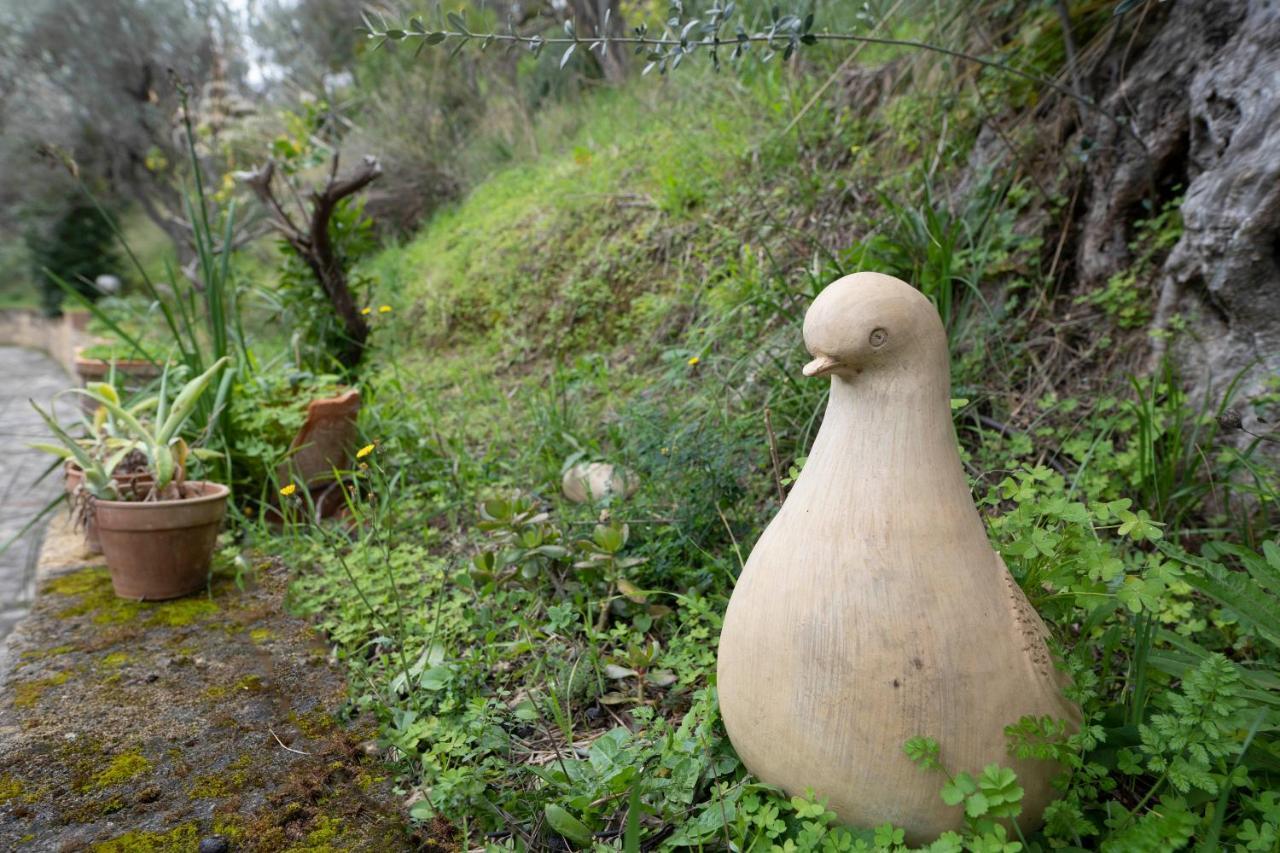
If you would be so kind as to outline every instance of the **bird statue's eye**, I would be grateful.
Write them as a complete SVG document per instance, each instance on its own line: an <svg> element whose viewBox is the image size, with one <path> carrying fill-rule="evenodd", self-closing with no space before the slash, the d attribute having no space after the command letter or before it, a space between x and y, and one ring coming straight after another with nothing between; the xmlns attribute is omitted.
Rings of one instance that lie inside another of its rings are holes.
<svg viewBox="0 0 1280 853"><path fill-rule="evenodd" d="M887 331L883 328L876 328L870 333L869 342L873 348L878 348L882 346L886 343L888 335Z"/></svg>

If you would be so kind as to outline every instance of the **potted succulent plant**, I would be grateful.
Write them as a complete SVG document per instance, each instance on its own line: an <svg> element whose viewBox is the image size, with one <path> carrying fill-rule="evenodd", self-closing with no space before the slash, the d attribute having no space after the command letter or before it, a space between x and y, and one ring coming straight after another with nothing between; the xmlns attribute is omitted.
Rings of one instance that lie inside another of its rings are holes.
<svg viewBox="0 0 1280 853"><path fill-rule="evenodd" d="M196 591L205 584L219 527L225 512L229 488L219 483L186 480L186 463L191 450L180 434L202 395L231 360L225 356L203 373L187 382L170 403L167 392L170 371L161 373L159 395L126 409L113 386L94 382L78 392L90 397L122 426L127 439L105 459L95 457L58 425L54 418L36 407L61 444L41 447L73 460L81 472L81 489L85 494L85 514L95 524L116 594L126 598L156 600L178 597ZM113 475L120 463L136 451L142 453L151 482L147 488L122 488ZM152 420L138 415L154 406L155 414ZM225 393L227 381L219 387Z"/></svg>
<svg viewBox="0 0 1280 853"><path fill-rule="evenodd" d="M113 466L109 472L117 494L133 496L137 500L147 493L153 484L153 478L146 468L146 457L126 436L116 418L103 406L96 406L92 411L92 417L82 417L84 437L76 440L76 444L90 457L105 467L110 459ZM86 510L89 492L85 485L84 470L66 446L37 443L32 446L64 458L65 489L73 518L84 533L87 548L93 553L101 553L95 520ZM129 407L128 411L137 418L145 417L147 410L155 405L157 397L151 397ZM122 458L116 453L123 448L127 449Z"/></svg>

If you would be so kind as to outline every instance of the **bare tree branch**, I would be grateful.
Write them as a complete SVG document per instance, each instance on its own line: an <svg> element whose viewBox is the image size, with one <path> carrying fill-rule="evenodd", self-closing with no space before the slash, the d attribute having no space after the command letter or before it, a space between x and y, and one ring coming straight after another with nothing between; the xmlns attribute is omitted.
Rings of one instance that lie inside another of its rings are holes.
<svg viewBox="0 0 1280 853"><path fill-rule="evenodd" d="M269 210L272 224L308 266L343 325L347 341L343 351L337 354L339 361L349 368L359 363L369 334L368 324L356 304L348 286L347 272L330 239L329 225L336 207L342 200L359 192L382 174L382 167L374 157L365 157L357 170L343 179L338 177L339 158L336 153L331 160L328 178L324 186L313 191L306 228L299 226L280 203L274 189L275 163L269 160L257 170L241 177Z"/></svg>

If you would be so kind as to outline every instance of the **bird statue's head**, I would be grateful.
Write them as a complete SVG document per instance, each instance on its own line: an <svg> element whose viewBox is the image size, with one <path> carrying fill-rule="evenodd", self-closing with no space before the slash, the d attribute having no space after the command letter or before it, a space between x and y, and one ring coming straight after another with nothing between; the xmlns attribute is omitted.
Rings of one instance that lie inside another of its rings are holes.
<svg viewBox="0 0 1280 853"><path fill-rule="evenodd" d="M850 381L865 372L889 369L929 369L941 362L945 374L947 352L945 331L935 308L921 292L895 277L873 272L860 272L839 279L826 287L811 305L804 320L803 335L807 349L814 358L802 370L807 377L834 375Z"/></svg>

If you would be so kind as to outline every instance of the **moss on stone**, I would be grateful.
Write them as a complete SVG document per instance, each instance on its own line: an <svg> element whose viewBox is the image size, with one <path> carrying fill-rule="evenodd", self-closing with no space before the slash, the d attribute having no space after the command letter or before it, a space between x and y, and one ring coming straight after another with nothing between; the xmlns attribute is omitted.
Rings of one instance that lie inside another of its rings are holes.
<svg viewBox="0 0 1280 853"><path fill-rule="evenodd" d="M264 688L264 683L258 675L250 674L239 679L235 685L235 690L256 693L261 692Z"/></svg>
<svg viewBox="0 0 1280 853"><path fill-rule="evenodd" d="M5 774L0 776L0 805L21 795L23 791L22 783L16 778Z"/></svg>
<svg viewBox="0 0 1280 853"><path fill-rule="evenodd" d="M69 618L92 613L95 624L118 624L135 619L141 610L141 603L116 597L107 570L103 568L88 568L51 580L45 589L46 593L75 599L73 603L58 612L59 618Z"/></svg>
<svg viewBox="0 0 1280 853"><path fill-rule="evenodd" d="M214 819L212 834L222 836L232 843L237 842L245 836L243 824L235 817L223 816Z"/></svg>
<svg viewBox="0 0 1280 853"><path fill-rule="evenodd" d="M27 662L42 660L76 651L76 646L69 644L66 644L47 649L31 649L23 652L21 656L22 661Z"/></svg>
<svg viewBox="0 0 1280 853"><path fill-rule="evenodd" d="M54 792L54 786L47 782L25 790L21 795L21 801L28 805L34 805L45 801Z"/></svg>
<svg viewBox="0 0 1280 853"><path fill-rule="evenodd" d="M379 784L385 781L387 777L383 775L378 775L371 773L366 770L361 770L356 776L353 781L357 788L366 793L372 790L374 786Z"/></svg>
<svg viewBox="0 0 1280 853"><path fill-rule="evenodd" d="M83 801L76 805L63 809L60 814L60 820L69 824L85 824L92 823L100 818L120 811L126 807L126 803L119 797L110 797L105 799L90 799Z"/></svg>
<svg viewBox="0 0 1280 853"><path fill-rule="evenodd" d="M91 790L104 788L109 786L123 783L151 770L153 764L137 748L119 754L113 757L106 767L93 776L90 782L83 790Z"/></svg>
<svg viewBox="0 0 1280 853"><path fill-rule="evenodd" d="M113 839L95 844L90 849L96 853L189 853L199 845L200 835L198 826L193 823L185 823L167 832L130 831Z"/></svg>
<svg viewBox="0 0 1280 853"><path fill-rule="evenodd" d="M109 576L104 568L92 567L53 578L44 586L43 593L48 594L66 596L77 596L96 591L101 585L101 578L105 577L109 585Z"/></svg>
<svg viewBox="0 0 1280 853"><path fill-rule="evenodd" d="M13 686L13 698L12 703L15 708L29 708L34 706L49 687L65 684L71 676L71 670L65 670L52 676L19 683Z"/></svg>
<svg viewBox="0 0 1280 853"><path fill-rule="evenodd" d="M309 738L314 739L322 737L334 730L337 724L333 716L320 706L304 713L291 715L291 720L297 727L302 734Z"/></svg>
<svg viewBox="0 0 1280 853"><path fill-rule="evenodd" d="M341 818L332 818L326 815L319 815L316 819L314 826L304 839L300 842L287 848L287 853L328 853L340 850L347 849L345 845L336 844L342 839L343 831L343 824Z"/></svg>
<svg viewBox="0 0 1280 853"><path fill-rule="evenodd" d="M27 670L11 675L0 703L22 731L25 744L0 771L0 814L21 813L29 823L0 824L0 849L14 849L22 833L35 833L27 849L94 849L111 853L194 850L204 836L221 835L234 849L318 851L411 849L393 804L384 810L376 770L366 768L357 744L371 732L342 736L343 723L327 711L345 696L339 675L324 665L323 645L312 643L305 624L285 614L278 603L287 574L264 575L251 597L239 591L224 573L214 580L214 601L204 594L168 603L135 602L115 597L107 571L92 567L51 578L33 606ZM299 750L312 757L304 761L290 752L262 749L262 729L242 723L235 711L249 702L288 717L289 731L275 729L287 744L307 738ZM16 699L33 710L9 712L8 705ZM129 740L120 741L121 723L128 723Z"/></svg>
<svg viewBox="0 0 1280 853"><path fill-rule="evenodd" d="M254 756L250 753L245 753L237 758L221 771L199 776L188 794L191 799L221 799L242 790L250 781L250 771L254 762Z"/></svg>
<svg viewBox="0 0 1280 853"><path fill-rule="evenodd" d="M203 596L186 598L150 605L154 612L147 621L147 625L156 626L181 627L211 617L219 612L219 606L207 597Z"/></svg>
<svg viewBox="0 0 1280 853"><path fill-rule="evenodd" d="M58 612L58 617L65 618L91 614L94 624L107 625L120 624L140 620L147 626L182 627L207 618L219 612L219 606L206 596L195 596L162 602L141 602L120 598L115 595L108 572L102 568L90 568L52 579L45 587L45 593L77 599L72 604Z"/></svg>

